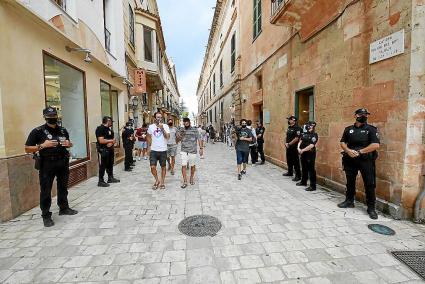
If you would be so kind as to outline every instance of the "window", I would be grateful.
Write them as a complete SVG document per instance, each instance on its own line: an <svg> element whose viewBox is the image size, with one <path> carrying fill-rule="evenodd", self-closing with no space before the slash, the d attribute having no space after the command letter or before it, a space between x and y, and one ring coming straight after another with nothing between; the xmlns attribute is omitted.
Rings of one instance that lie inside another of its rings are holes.
<svg viewBox="0 0 425 284"><path fill-rule="evenodd" d="M101 106L101 113L102 117L106 116L110 116L113 120L113 124L112 128L114 132L116 140L120 141L119 125L118 106L118 92L111 89L111 85L103 81L100 81Z"/></svg>
<svg viewBox="0 0 425 284"><path fill-rule="evenodd" d="M254 40L258 37L261 32L261 0L253 0L254 5L253 10L253 36Z"/></svg>
<svg viewBox="0 0 425 284"><path fill-rule="evenodd" d="M66 4L66 0L54 0L55 3L61 8L66 11L67 6Z"/></svg>
<svg viewBox="0 0 425 284"><path fill-rule="evenodd" d="M234 33L231 39L231 72L232 74L235 70L236 56L236 41L235 36L236 38L236 33Z"/></svg>
<svg viewBox="0 0 425 284"><path fill-rule="evenodd" d="M129 38L130 42L134 47L135 45L135 30L134 17L134 13L132 8L130 4L129 6Z"/></svg>
<svg viewBox="0 0 425 284"><path fill-rule="evenodd" d="M216 93L216 75L214 72L213 77L213 94L215 97Z"/></svg>
<svg viewBox="0 0 425 284"><path fill-rule="evenodd" d="M308 89L296 92L295 103L295 109L296 117L297 115L299 121L299 125L305 124L306 122L315 120L314 105L314 91L313 87Z"/></svg>
<svg viewBox="0 0 425 284"><path fill-rule="evenodd" d="M151 62L153 62L153 42L152 38L153 36L153 30L145 26L143 27L144 33L144 52L145 60Z"/></svg>
<svg viewBox="0 0 425 284"><path fill-rule="evenodd" d="M223 87L223 61L221 58L220 63L220 87Z"/></svg>
<svg viewBox="0 0 425 284"><path fill-rule="evenodd" d="M211 80L209 83L209 100L211 100L212 90Z"/></svg>
<svg viewBox="0 0 425 284"><path fill-rule="evenodd" d="M217 122L217 108L218 107L214 106L214 121Z"/></svg>
<svg viewBox="0 0 425 284"><path fill-rule="evenodd" d="M163 70L162 59L160 46L157 40L156 44L157 42L157 62L161 75Z"/></svg>
<svg viewBox="0 0 425 284"><path fill-rule="evenodd" d="M257 90L261 90L263 87L262 74L257 74L259 75L256 75L257 86Z"/></svg>
<svg viewBox="0 0 425 284"><path fill-rule="evenodd" d="M224 104L223 100L220 104L220 108L221 108L220 112L221 114L220 118L222 121L224 114Z"/></svg>
<svg viewBox="0 0 425 284"><path fill-rule="evenodd" d="M86 123L84 76L83 72L68 65L46 54L43 55L44 63L44 77L46 101L46 106L52 106L57 108L60 124L68 130L70 138L74 145L70 150L70 162L77 162L78 160L87 159L88 155Z"/></svg>
<svg viewBox="0 0 425 284"><path fill-rule="evenodd" d="M212 123L212 109L209 110L210 123Z"/></svg>

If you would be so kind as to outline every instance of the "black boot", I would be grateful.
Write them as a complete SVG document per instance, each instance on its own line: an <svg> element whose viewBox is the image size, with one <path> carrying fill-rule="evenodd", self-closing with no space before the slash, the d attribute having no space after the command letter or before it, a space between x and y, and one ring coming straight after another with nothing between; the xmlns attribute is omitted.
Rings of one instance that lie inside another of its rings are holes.
<svg viewBox="0 0 425 284"><path fill-rule="evenodd" d="M111 183L119 183L120 181L120 180L113 177L108 177L108 181L106 182Z"/></svg>
<svg viewBox="0 0 425 284"><path fill-rule="evenodd" d="M316 191L316 187L311 187L311 186L307 188L306 187L305 191Z"/></svg>
<svg viewBox="0 0 425 284"><path fill-rule="evenodd" d="M70 208L67 208L59 211L59 215L75 215L79 212Z"/></svg>
<svg viewBox="0 0 425 284"><path fill-rule="evenodd" d="M54 223L51 217L45 217L47 218L43 218L43 223L45 227L50 227L54 226Z"/></svg>
<svg viewBox="0 0 425 284"><path fill-rule="evenodd" d="M296 183L296 186L307 186L307 183L301 181L301 182Z"/></svg>
<svg viewBox="0 0 425 284"><path fill-rule="evenodd" d="M294 175L292 173L286 172L288 173L283 173L282 175L287 177L291 177Z"/></svg>
<svg viewBox="0 0 425 284"><path fill-rule="evenodd" d="M291 180L295 182L302 180L301 179L301 177L297 176L296 176Z"/></svg>
<svg viewBox="0 0 425 284"><path fill-rule="evenodd" d="M370 218L374 220L378 219L378 215L375 209L373 208L369 208L368 207L367 212Z"/></svg>
<svg viewBox="0 0 425 284"><path fill-rule="evenodd" d="M109 187L110 185L104 181L102 180L98 182L98 187Z"/></svg>
<svg viewBox="0 0 425 284"><path fill-rule="evenodd" d="M341 208L354 208L355 206L354 207L354 202L349 200L345 200L344 202L338 204L338 207Z"/></svg>
<svg viewBox="0 0 425 284"><path fill-rule="evenodd" d="M130 168L123 169L125 170L123 171L131 172L132 170L131 166Z"/></svg>

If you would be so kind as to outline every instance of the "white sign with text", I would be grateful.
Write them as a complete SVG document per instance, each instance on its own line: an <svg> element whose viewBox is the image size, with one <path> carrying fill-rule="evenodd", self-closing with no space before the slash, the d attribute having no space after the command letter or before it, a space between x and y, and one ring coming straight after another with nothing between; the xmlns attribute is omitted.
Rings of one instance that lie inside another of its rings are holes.
<svg viewBox="0 0 425 284"><path fill-rule="evenodd" d="M404 53L405 47L404 49L405 34L404 29L378 40L370 44L370 57L369 62L371 64L393 57Z"/></svg>

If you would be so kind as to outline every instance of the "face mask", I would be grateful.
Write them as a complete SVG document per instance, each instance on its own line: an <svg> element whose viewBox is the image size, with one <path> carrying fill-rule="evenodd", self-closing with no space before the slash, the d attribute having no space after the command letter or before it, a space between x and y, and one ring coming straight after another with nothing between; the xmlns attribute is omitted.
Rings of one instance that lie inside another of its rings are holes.
<svg viewBox="0 0 425 284"><path fill-rule="evenodd" d="M242 125L242 128L246 128L248 126L246 125Z"/></svg>
<svg viewBox="0 0 425 284"><path fill-rule="evenodd" d="M162 123L161 122L162 119L160 118L156 118L155 120L156 124Z"/></svg>
<svg viewBox="0 0 425 284"><path fill-rule="evenodd" d="M356 120L357 122L362 123L366 123L367 121L367 117L365 116L359 116L361 117L357 117Z"/></svg>
<svg viewBox="0 0 425 284"><path fill-rule="evenodd" d="M173 126L173 123L168 123L169 126Z"/></svg>
<svg viewBox="0 0 425 284"><path fill-rule="evenodd" d="M185 125L185 128L188 129L190 128L190 125L186 126L188 125Z"/></svg>
<svg viewBox="0 0 425 284"><path fill-rule="evenodd" d="M58 120L58 118L46 118L46 122L49 124L53 124L51 125L57 124Z"/></svg>

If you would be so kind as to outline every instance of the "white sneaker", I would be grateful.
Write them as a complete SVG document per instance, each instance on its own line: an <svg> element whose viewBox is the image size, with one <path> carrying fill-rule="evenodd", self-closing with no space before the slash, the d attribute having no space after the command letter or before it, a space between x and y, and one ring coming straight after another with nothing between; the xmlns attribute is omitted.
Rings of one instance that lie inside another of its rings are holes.
<svg viewBox="0 0 425 284"><path fill-rule="evenodd" d="M144 156L144 160L147 160L149 158L145 157Z"/></svg>
<svg viewBox="0 0 425 284"><path fill-rule="evenodd" d="M141 157L138 157L138 161L141 161Z"/></svg>

